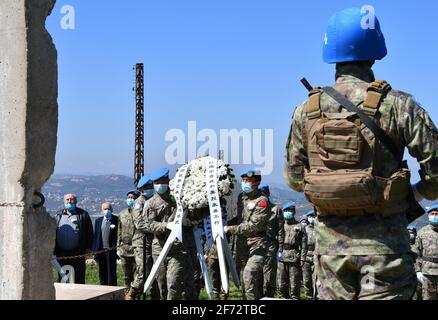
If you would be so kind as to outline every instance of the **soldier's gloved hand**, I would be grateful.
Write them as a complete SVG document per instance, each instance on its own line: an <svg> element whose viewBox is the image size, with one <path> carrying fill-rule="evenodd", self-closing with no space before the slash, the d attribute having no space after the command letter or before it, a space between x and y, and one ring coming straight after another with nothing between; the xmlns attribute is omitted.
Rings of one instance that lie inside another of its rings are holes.
<svg viewBox="0 0 438 320"><path fill-rule="evenodd" d="M300 261L300 266L302 269L305 263L305 261Z"/></svg>
<svg viewBox="0 0 438 320"><path fill-rule="evenodd" d="M173 230L173 226L176 224L173 222L169 222L168 224L167 222L166 228L170 230Z"/></svg>
<svg viewBox="0 0 438 320"><path fill-rule="evenodd" d="M421 272L417 272L417 278L420 283L423 283L424 278L422 273Z"/></svg>
<svg viewBox="0 0 438 320"><path fill-rule="evenodd" d="M225 226L223 227L224 233L228 233L229 231L229 227L227 226Z"/></svg>
<svg viewBox="0 0 438 320"><path fill-rule="evenodd" d="M283 261L283 256L284 258L283 254L284 253L280 251L278 252L277 253L277 260L279 261Z"/></svg>

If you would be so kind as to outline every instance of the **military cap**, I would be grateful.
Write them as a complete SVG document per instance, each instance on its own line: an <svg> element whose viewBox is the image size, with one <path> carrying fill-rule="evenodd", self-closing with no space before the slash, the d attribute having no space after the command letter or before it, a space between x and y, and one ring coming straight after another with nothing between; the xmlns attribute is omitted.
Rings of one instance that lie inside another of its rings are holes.
<svg viewBox="0 0 438 320"><path fill-rule="evenodd" d="M416 226L413 226L411 225L407 227L407 230L410 231L415 231L416 233L417 229Z"/></svg>
<svg viewBox="0 0 438 320"><path fill-rule="evenodd" d="M149 176L143 176L138 183L137 187L140 188L141 188L145 186L152 183L153 181L151 180Z"/></svg>
<svg viewBox="0 0 438 320"><path fill-rule="evenodd" d="M265 184L261 184L259 188L261 191L268 191L270 190L269 185Z"/></svg>
<svg viewBox="0 0 438 320"><path fill-rule="evenodd" d="M438 211L438 204L434 204L436 205L432 205L431 207L427 207L426 210L427 213L429 213L433 211Z"/></svg>
<svg viewBox="0 0 438 320"><path fill-rule="evenodd" d="M308 211L305 215L307 217L311 216L312 215L316 215L316 214L314 210L312 210Z"/></svg>
<svg viewBox="0 0 438 320"><path fill-rule="evenodd" d="M126 195L126 196L130 196L128 195L133 194L135 196L139 197L141 194L139 190L134 189L129 191L128 191Z"/></svg>
<svg viewBox="0 0 438 320"><path fill-rule="evenodd" d="M168 176L169 174L169 169L167 168L162 168L153 172L149 177L152 181L156 181L163 178Z"/></svg>
<svg viewBox="0 0 438 320"><path fill-rule="evenodd" d="M248 167L244 169L241 174L241 177L246 177L261 176L261 172L253 167Z"/></svg>
<svg viewBox="0 0 438 320"><path fill-rule="evenodd" d="M289 202L284 203L282 207L282 210L293 209L295 209L295 202L291 201L287 201Z"/></svg>
<svg viewBox="0 0 438 320"><path fill-rule="evenodd" d="M300 221L300 223L304 221L308 222L307 218L308 217L304 216L300 219L299 223Z"/></svg>

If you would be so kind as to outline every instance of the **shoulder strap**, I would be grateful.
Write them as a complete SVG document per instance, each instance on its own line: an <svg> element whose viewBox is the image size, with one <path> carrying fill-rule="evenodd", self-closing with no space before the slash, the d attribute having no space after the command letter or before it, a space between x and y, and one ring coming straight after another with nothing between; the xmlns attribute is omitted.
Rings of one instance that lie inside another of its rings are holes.
<svg viewBox="0 0 438 320"><path fill-rule="evenodd" d="M321 95L324 91L319 87L314 87L309 93L309 99L307 103L306 110L307 118L311 120L314 119L319 118L321 117L320 100Z"/></svg>
<svg viewBox="0 0 438 320"><path fill-rule="evenodd" d="M362 122L371 130L377 139L381 141L384 146L391 152L395 160L399 163L400 167L402 166L402 154L399 152L398 148L394 142L383 129L382 129L370 118L361 110L353 103L349 100L343 95L332 87L324 87L323 90L332 98L348 110L348 111L357 113Z"/></svg>
<svg viewBox="0 0 438 320"><path fill-rule="evenodd" d="M376 80L370 84L367 90L367 95L363 104L362 108L365 114L371 116L375 116L382 100L388 92L392 90L391 86L384 80Z"/></svg>

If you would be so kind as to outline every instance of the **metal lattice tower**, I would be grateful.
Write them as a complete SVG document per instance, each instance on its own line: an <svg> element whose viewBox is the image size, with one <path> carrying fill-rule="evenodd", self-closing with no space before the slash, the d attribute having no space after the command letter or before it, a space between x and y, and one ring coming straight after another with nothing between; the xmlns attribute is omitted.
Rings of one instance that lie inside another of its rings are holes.
<svg viewBox="0 0 438 320"><path fill-rule="evenodd" d="M135 66L136 77L135 84L136 113L135 126L135 147L134 170L134 182L135 188L139 181L144 174L144 66L141 62Z"/></svg>

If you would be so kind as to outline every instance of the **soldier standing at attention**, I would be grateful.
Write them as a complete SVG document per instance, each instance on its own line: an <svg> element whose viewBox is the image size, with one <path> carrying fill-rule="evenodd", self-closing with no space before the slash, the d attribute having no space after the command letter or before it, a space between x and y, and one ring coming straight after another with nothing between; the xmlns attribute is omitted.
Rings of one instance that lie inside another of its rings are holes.
<svg viewBox="0 0 438 320"><path fill-rule="evenodd" d="M241 173L243 195L238 197L241 202L238 207L242 208L242 217L243 221L239 225L225 226L224 231L240 237L245 237L245 243L247 250L247 255L248 259L243 263L245 266L243 272L244 295L247 300L257 300L263 297L263 267L267 252L267 227L270 215L269 210L269 201L261 192L259 187L261 180L261 172L253 168L247 168Z"/></svg>
<svg viewBox="0 0 438 320"><path fill-rule="evenodd" d="M422 296L423 300L438 300L438 204L427 209L429 224L420 230L416 242L416 252L418 256L420 272L419 278L423 280L422 291Z"/></svg>
<svg viewBox="0 0 438 320"><path fill-rule="evenodd" d="M134 275L137 267L136 266L132 244L135 231L135 227L132 214L135 200L140 196L140 191L136 190L132 190L127 192L127 200L126 202L128 207L122 210L119 215L118 230L118 254L121 260L121 263L124 274L124 282L128 292L134 279Z"/></svg>
<svg viewBox="0 0 438 320"><path fill-rule="evenodd" d="M309 93L309 99L297 107L294 113L286 153L285 177L290 187L296 191L303 192L317 210L315 264L317 299L359 299L363 300L386 299L410 299L413 295L417 284L414 267L414 256L410 249L406 228L408 224L407 215L418 212L413 209L423 197L433 201L438 195L438 130L425 110L418 105L410 94L392 89L386 81L380 80L376 81L372 69L375 60L380 60L386 56L387 50L384 37L377 17L372 17L373 28L364 28L363 24L365 13L359 8L351 8L339 12L331 18L324 39L324 61L336 65L336 83L333 87L315 88ZM420 181L411 188L409 171L403 157L405 147L420 164Z"/></svg>
<svg viewBox="0 0 438 320"><path fill-rule="evenodd" d="M277 260L276 254L277 254L279 246L279 242L284 241L284 227L283 229L284 222L282 210L279 206L271 202L270 197L270 190L268 184L264 184L259 187L263 195L269 199L269 209L270 215L268 223L267 237L268 245L268 249L263 269L264 279L264 283L263 287L264 293L264 297L274 298L276 292Z"/></svg>
<svg viewBox="0 0 438 320"><path fill-rule="evenodd" d="M306 233L307 237L307 253L305 262L303 268L303 283L305 298L309 300L313 299L313 284L314 264L313 262L315 246L315 227L314 227L316 219L316 215L314 210L310 210L305 216L308 222L308 224L305 228Z"/></svg>
<svg viewBox="0 0 438 320"><path fill-rule="evenodd" d="M300 293L302 274L302 269L306 260L307 250L307 238L304 226L295 219L295 204L292 202L288 202L283 205L284 225L284 245L280 247L277 256L279 262L278 271L279 289L281 294L284 299L300 300Z"/></svg>
<svg viewBox="0 0 438 320"><path fill-rule="evenodd" d="M417 252L416 247L417 232L417 228L414 226L409 225L407 228L409 235L410 245L411 247L411 251L415 253ZM420 282L421 276L420 279L418 279L416 291L414 295L412 300L422 300L422 285L421 280ZM415 270L417 273L417 275L420 275L420 265L419 260L421 259L417 259L415 265Z"/></svg>
<svg viewBox="0 0 438 320"><path fill-rule="evenodd" d="M143 287L145 282L145 251L145 247L147 244L145 233L139 230L136 225L136 219L143 219L144 215L143 212L145 207L147 207L147 203L154 193L152 182L150 178L145 176L140 179L137 186L141 195L135 200L132 211L132 216L134 220L134 225L135 229L132 244L136 266L136 271L134 275L134 279L126 296L126 300L134 300L139 299L143 291Z"/></svg>

